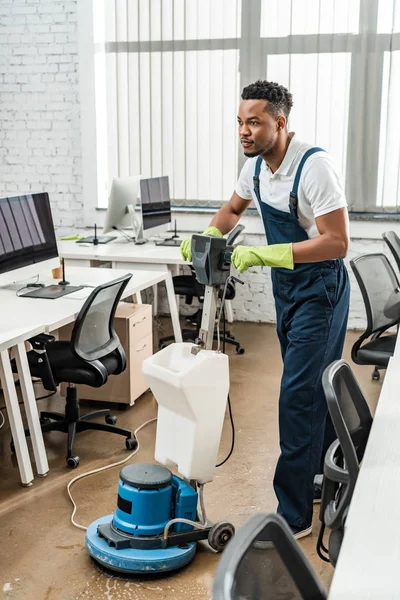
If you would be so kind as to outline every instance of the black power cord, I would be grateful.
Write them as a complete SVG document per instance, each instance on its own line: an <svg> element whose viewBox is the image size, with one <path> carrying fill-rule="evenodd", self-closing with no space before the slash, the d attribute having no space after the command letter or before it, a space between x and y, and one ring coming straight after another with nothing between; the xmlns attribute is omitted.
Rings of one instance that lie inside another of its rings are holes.
<svg viewBox="0 0 400 600"><path fill-rule="evenodd" d="M216 465L217 468L221 466L227 462L231 456L234 450L235 442L235 428L232 410L231 402L229 392L228 394L228 408L232 431L232 435L231 448L227 456L223 461ZM223 353L225 353L225 348L226 344L225 340L226 334L226 321L225 306L223 306Z"/></svg>

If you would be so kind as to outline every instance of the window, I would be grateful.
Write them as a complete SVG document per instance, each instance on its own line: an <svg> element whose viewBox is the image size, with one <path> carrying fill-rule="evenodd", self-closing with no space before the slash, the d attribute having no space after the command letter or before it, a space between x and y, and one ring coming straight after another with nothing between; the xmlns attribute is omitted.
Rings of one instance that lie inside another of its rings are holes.
<svg viewBox="0 0 400 600"><path fill-rule="evenodd" d="M91 5L89 18L93 29L92 66L95 92L86 84L96 118L96 136L90 111L82 124L86 131L83 151L93 180L97 180L96 206L107 206L107 192L114 177L128 175L169 176L172 201L177 206L218 207L231 196L239 170L245 159L238 143L236 116L241 89L250 82L263 77L287 85L295 99L289 124L302 140L324 147L334 156L344 176L350 209L365 211L397 211L400 203L399 184L400 161L398 101L400 94L400 0L252 0L251 4L239 0L93 0L82 5Z"/></svg>
<svg viewBox="0 0 400 600"><path fill-rule="evenodd" d="M379 145L378 186L377 205L382 208L400 205L400 139L399 135L400 127L399 99L400 87L400 50L390 53L385 51L382 87L382 105Z"/></svg>
<svg viewBox="0 0 400 600"><path fill-rule="evenodd" d="M294 105L289 118L289 129L296 132L300 139L327 149L336 159L344 177L346 169L348 117L349 107L349 84L351 68L351 53L324 54L298 54L271 56L267 58L266 79L277 81L289 88L294 98Z"/></svg>
<svg viewBox="0 0 400 600"><path fill-rule="evenodd" d="M279 37L286 37L291 35L333 34L348 33L358 33L359 27L360 0L262 0L261 17L261 36L270 38Z"/></svg>

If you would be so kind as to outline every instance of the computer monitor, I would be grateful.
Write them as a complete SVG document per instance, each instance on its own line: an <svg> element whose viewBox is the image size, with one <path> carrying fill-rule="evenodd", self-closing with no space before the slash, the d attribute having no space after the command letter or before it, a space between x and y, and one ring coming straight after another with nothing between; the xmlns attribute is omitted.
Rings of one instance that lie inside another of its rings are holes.
<svg viewBox="0 0 400 600"><path fill-rule="evenodd" d="M135 208L138 197L140 176L131 176L123 178L115 178L112 183L107 211L104 224L103 233L106 234L120 228L133 227L135 233L138 225L135 216Z"/></svg>
<svg viewBox="0 0 400 600"><path fill-rule="evenodd" d="M166 230L169 223L171 223L171 208L169 188L169 180L167 176L158 177L140 180L140 185L141 207L143 232L152 235Z"/></svg>
<svg viewBox="0 0 400 600"><path fill-rule="evenodd" d="M48 271L59 266L59 258L50 205L47 192L0 199L0 285L5 285L33 277L43 272Z"/></svg>

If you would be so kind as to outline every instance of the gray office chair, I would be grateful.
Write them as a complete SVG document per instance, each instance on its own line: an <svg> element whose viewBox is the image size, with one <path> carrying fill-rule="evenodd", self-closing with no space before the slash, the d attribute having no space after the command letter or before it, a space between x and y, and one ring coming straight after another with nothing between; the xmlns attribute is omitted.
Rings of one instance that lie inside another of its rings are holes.
<svg viewBox="0 0 400 600"><path fill-rule="evenodd" d="M399 282L393 269L388 259L384 254L377 253L375 254L361 255L350 261L351 266L361 291L367 315L367 326L364 332L353 346L351 354L353 362L362 365L375 365L372 379L379 379L379 369L385 369L394 351L397 334L383 335L388 329L400 323L400 293ZM368 342L364 343L369 338Z"/></svg>
<svg viewBox="0 0 400 600"><path fill-rule="evenodd" d="M372 418L368 405L351 368L345 360L338 360L327 367L323 374L322 383L327 402L328 408L337 437L328 450L325 457L322 485L322 493L319 517L321 524L317 545L317 552L322 559L336 565L344 533L344 524L351 501L372 424ZM325 526L331 530L328 549L323 542Z"/></svg>
<svg viewBox="0 0 400 600"><path fill-rule="evenodd" d="M389 231L382 234L382 237L389 248L392 254L397 266L397 267L400 272L400 239L394 231Z"/></svg>
<svg viewBox="0 0 400 600"><path fill-rule="evenodd" d="M216 572L213 589L213 600L324 600L327 596L306 557L283 518L276 514L259 514L252 517L228 544L223 553Z"/></svg>
<svg viewBox="0 0 400 600"><path fill-rule="evenodd" d="M129 430L115 427L117 419L108 409L95 411L81 416L79 401L75 384L84 384L94 387L100 387L106 383L110 375L117 375L126 369L126 358L124 350L114 329L115 312L124 290L132 275L129 274L95 288L85 302L75 322L70 341L55 341L54 336L40 335L29 340L34 348L27 355L32 376L40 378L46 390L56 391L59 383L64 382L68 383L65 408L65 414L49 412L40 412L41 428L43 432L58 431L67 433L67 465L71 468L76 468L81 460L72 453L75 434L88 430L99 430L124 436L126 448L131 451L137 447L137 440ZM92 422L96 417L104 417L106 423ZM31 435L27 429L26 435Z"/></svg>

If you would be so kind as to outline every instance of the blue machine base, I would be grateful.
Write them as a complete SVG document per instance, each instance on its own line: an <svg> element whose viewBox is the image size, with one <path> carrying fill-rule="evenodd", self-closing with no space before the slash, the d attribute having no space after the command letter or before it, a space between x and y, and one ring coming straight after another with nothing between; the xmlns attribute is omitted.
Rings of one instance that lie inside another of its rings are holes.
<svg viewBox="0 0 400 600"><path fill-rule="evenodd" d="M164 549L150 550L142 550L129 548L120 550L110 547L104 539L99 537L97 533L97 529L98 525L112 521L113 514L102 517L91 523L87 530L85 541L87 551L96 561L107 568L112 570L130 574L145 574L166 573L180 568L186 565L192 561L196 552L196 542L188 544L186 548L181 548L176 546Z"/></svg>

